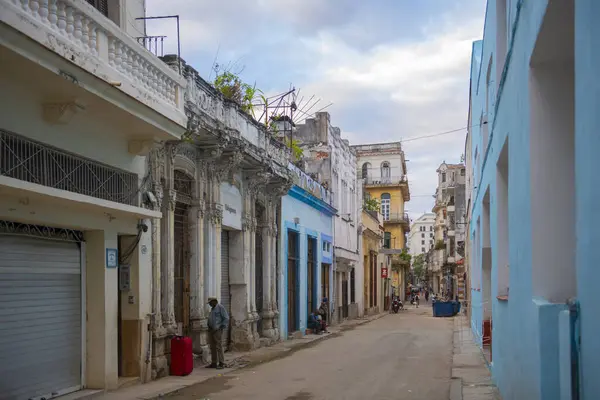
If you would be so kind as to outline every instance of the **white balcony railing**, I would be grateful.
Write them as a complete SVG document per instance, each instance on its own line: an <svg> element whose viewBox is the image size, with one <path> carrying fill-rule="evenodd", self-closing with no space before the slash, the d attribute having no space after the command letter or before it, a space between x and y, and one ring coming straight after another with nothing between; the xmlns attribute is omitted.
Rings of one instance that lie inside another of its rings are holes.
<svg viewBox="0 0 600 400"><path fill-rule="evenodd" d="M0 21L8 25L66 59L131 96L182 126L186 126L186 119L184 111L183 92L186 80L142 46L109 19L84 0L0 0Z"/></svg>

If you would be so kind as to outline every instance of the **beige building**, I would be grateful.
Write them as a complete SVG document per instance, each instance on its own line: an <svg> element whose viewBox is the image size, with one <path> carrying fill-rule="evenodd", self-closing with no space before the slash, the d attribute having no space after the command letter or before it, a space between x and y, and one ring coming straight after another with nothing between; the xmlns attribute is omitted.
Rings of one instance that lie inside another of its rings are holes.
<svg viewBox="0 0 600 400"><path fill-rule="evenodd" d="M459 292L459 282L463 285L461 290L465 291L461 272L459 281L458 269L462 267L464 255L465 241L465 218L466 214L465 193L466 170L464 164L448 164L443 162L437 170L438 178L438 186L436 190L436 201L432 210L435 214L434 236L435 242L433 250L433 257L430 257L429 269L433 291L437 293L446 294L449 289L453 298Z"/></svg>
<svg viewBox="0 0 600 400"><path fill-rule="evenodd" d="M376 211L372 211L362 210L362 227L363 262L364 276L363 288L364 298L364 311L365 315L378 313L383 311L385 302L385 294L389 289L389 279L383 276L390 276L388 261L388 257L381 253L384 236L384 231L382 215Z"/></svg>

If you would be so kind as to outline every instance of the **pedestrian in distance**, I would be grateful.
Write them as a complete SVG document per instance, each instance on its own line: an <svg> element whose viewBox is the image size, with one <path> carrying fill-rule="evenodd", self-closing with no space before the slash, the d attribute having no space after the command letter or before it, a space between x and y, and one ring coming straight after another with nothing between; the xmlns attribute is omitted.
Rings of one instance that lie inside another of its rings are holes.
<svg viewBox="0 0 600 400"><path fill-rule="evenodd" d="M208 302L211 308L208 320L208 332L212 363L205 367L209 368L224 369L224 360L223 337L229 326L229 316L227 311L223 305L221 305L215 297L209 297Z"/></svg>
<svg viewBox="0 0 600 400"><path fill-rule="evenodd" d="M429 292L427 289L425 292L425 297L426 303L428 303L429 297Z"/></svg>
<svg viewBox="0 0 600 400"><path fill-rule="evenodd" d="M418 292L415 292L413 296L412 304L417 308L419 307L419 296Z"/></svg>
<svg viewBox="0 0 600 400"><path fill-rule="evenodd" d="M316 310L310 314L308 320L308 329L312 329L313 333L317 334L321 334L322 332L322 323L321 323L319 310Z"/></svg>

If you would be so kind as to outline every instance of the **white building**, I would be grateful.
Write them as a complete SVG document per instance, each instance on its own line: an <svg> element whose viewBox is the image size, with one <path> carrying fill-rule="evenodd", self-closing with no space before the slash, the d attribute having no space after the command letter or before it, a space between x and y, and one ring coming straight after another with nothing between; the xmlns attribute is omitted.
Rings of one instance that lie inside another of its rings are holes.
<svg viewBox="0 0 600 400"><path fill-rule="evenodd" d="M298 126L294 138L299 140L304 150L304 170L332 191L333 205L338 211L334 224L334 263L335 291L331 299L335 319L339 321L345 318L362 316L364 311L363 291L362 238L360 233L362 202L362 187L357 179L356 171L357 167L356 155L348 141L342 138L340 129L331 125L329 112L317 112L315 118L308 118L303 125Z"/></svg>
<svg viewBox="0 0 600 400"><path fill-rule="evenodd" d="M426 213L414 220L413 219L408 239L409 253L414 257L420 254L426 253L435 246L434 232L435 218L435 213Z"/></svg>
<svg viewBox="0 0 600 400"><path fill-rule="evenodd" d="M235 104L226 101L191 68L175 57L158 59L129 36L143 34L144 1L0 0L0 86L6 95L0 101L0 282L0 389L3 399L51 398L83 388L115 390L122 379L137 378L143 382L167 374L171 335L184 334L193 337L195 352L207 358L206 298L214 295L231 310L231 325L225 340L236 349L249 349L277 338L276 261L277 203L291 185L288 149ZM180 140L184 132L190 133L191 144Z"/></svg>
<svg viewBox="0 0 600 400"><path fill-rule="evenodd" d="M151 234L162 212L143 207L151 178L147 157L156 142L178 140L187 128L183 97L186 80L139 44L128 32L131 26L143 31L143 24L134 18L144 16L144 3L121 0L92 2L65 0L0 0L0 88L5 95L0 99L0 292L3 298L0 304L0 390L4 399L49 398L84 388L116 389L120 376L135 376L144 381L152 375L148 357L152 311L153 248Z"/></svg>

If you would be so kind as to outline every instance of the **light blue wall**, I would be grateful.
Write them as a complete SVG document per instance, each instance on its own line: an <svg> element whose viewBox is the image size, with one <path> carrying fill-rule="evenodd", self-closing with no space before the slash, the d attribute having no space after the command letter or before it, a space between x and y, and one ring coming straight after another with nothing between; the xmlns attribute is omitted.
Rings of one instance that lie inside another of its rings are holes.
<svg viewBox="0 0 600 400"><path fill-rule="evenodd" d="M475 248L474 234L480 217L483 230L482 199L488 188L490 196L490 236L492 251L492 277L491 294L493 329L492 337L493 361L491 368L494 379L506 399L558 399L560 394L558 357L559 331L558 316L564 305L549 304L542 299L534 299L532 288L532 257L530 185L529 98L529 65L532 52L548 2L544 0L507 1L512 5L506 16L510 22L506 74L496 87L496 1L489 0L485 19L484 40L474 44L473 63L481 62L481 66L471 67L472 121L472 166L476 170L475 149L479 149L482 171L473 171L475 176L471 225L472 261L471 270L472 326L475 333L480 335L482 330L482 292L475 289L482 286L480 257L481 248ZM600 212L592 205L600 200L600 188L593 166L600 149L600 112L600 88L594 86L595 90L585 95L595 99L589 111L590 125L582 128L577 118L578 133L587 129L585 138L578 138L578 152L585 147L584 154L577 154L578 172L577 184L585 180L578 193L578 215L585 227L578 227L579 238L585 237L590 239L588 247L579 241L578 256L587 258L589 270L580 268L580 274L586 278L579 282L579 293L583 295L582 285L589 289L600 277L600 269L591 270L596 263L592 254L599 235ZM499 153L508 137L509 147L509 233L510 296L508 302L497 300L497 241L496 166ZM492 58L490 109L488 116L489 144L487 149L483 149L482 127L478 126L480 115L485 110L486 76L490 58ZM597 33L593 42L583 52L600 48L600 28L595 25L600 11L598 0L580 0L589 10L585 12L585 18ZM596 346L595 352L587 357L586 373L597 372L600 354ZM600 62L597 50L594 53L594 62L584 65L588 77L596 76ZM600 337L600 319L588 316L587 324L593 331L596 338ZM583 195L588 201L588 208L581 208ZM589 81L583 78L582 83L588 88ZM586 171L582 176L580 169L587 165ZM588 385L600 385L599 380ZM594 295L589 291L589 300ZM580 108L587 108L589 102Z"/></svg>
<svg viewBox="0 0 600 400"><path fill-rule="evenodd" d="M331 253L323 253L323 241L330 242L329 248L333 249L333 223L332 212L336 211L330 208L329 212L322 209L323 203L317 201L317 206L307 203L316 201L315 197L303 198L307 193L302 189L295 186L288 195L282 197L281 217L280 266L281 264L279 301L280 307L279 321L280 325L280 335L283 340L288 339L288 270L287 266L288 252L288 229L298 233L300 245L300 259L298 265L298 280L296 284L296 291L299 302L299 308L296 313L299 318L299 330L304 334L307 327L307 321L309 312L308 307L307 257L308 239L313 238L317 239L315 270L315 287L318 291L316 307L320 306L321 270L321 263L331 263ZM332 268L330 268L330 294L333 290L333 275ZM299 223L295 225L294 218L299 218Z"/></svg>
<svg viewBox="0 0 600 400"><path fill-rule="evenodd" d="M587 400L600 398L600 318L598 308L598 282L600 282L600 268L598 261L600 237L600 189L597 168L600 151L600 87L598 83L598 74L600 67L600 0L577 0L575 10L575 77L575 110L576 122L575 126L576 182L576 232L577 242L576 253L577 275L577 290L581 313L581 347L582 399Z"/></svg>

